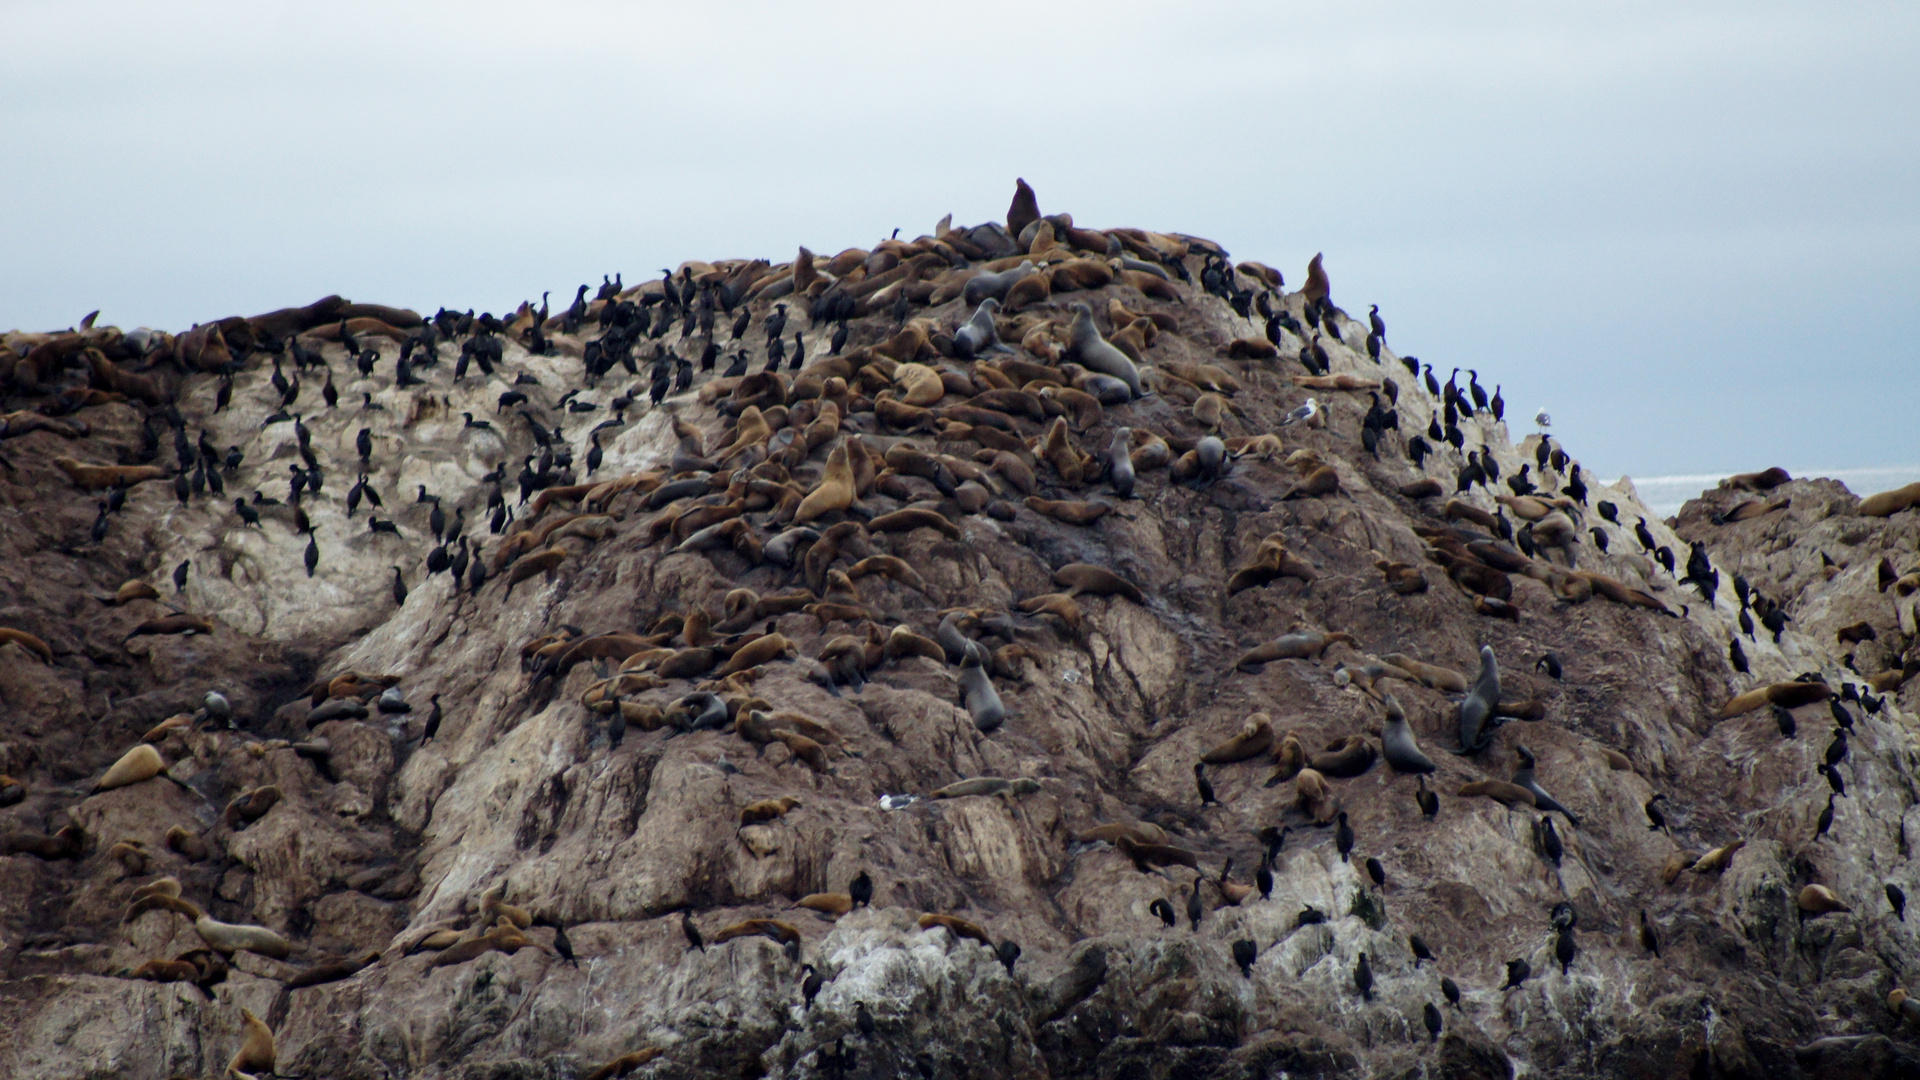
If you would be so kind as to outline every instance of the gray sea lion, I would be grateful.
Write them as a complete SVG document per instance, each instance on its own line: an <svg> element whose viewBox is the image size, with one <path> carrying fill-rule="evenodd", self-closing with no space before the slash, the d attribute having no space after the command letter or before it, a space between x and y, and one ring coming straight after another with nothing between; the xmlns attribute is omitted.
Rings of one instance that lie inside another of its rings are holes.
<svg viewBox="0 0 1920 1080"><path fill-rule="evenodd" d="M1000 341L993 315L1000 309L1000 301L991 297L982 300L970 319L959 327L952 336L956 354L962 359L970 359L988 352L1012 352L1010 348Z"/></svg>
<svg viewBox="0 0 1920 1080"><path fill-rule="evenodd" d="M1512 776L1512 782L1533 794L1535 806L1543 811L1559 811L1576 827L1580 824L1579 818L1552 798L1534 779L1535 756L1523 746L1516 745L1515 750L1521 763Z"/></svg>
<svg viewBox="0 0 1920 1080"><path fill-rule="evenodd" d="M1485 748L1499 724L1493 713L1500 699L1499 671L1491 646L1483 645L1480 650L1481 666L1478 676L1461 704L1459 721L1460 747L1455 753L1465 755L1476 753Z"/></svg>
<svg viewBox="0 0 1920 1080"><path fill-rule="evenodd" d="M1075 303L1072 309L1075 315L1071 328L1070 350L1074 358L1082 365L1094 371L1117 378L1126 383L1133 398L1141 396L1139 372L1132 360L1102 337L1093 319L1090 306L1084 303Z"/></svg>
<svg viewBox="0 0 1920 1080"><path fill-rule="evenodd" d="M1124 426L1115 429L1108 450L1108 478L1116 494L1123 499L1132 499L1136 476L1130 453L1132 429Z"/></svg>
<svg viewBox="0 0 1920 1080"><path fill-rule="evenodd" d="M1006 716L1006 710L986 670L982 667L978 652L970 648L961 662L960 680L964 701L977 729L983 732L990 732L1002 724Z"/></svg>
<svg viewBox="0 0 1920 1080"><path fill-rule="evenodd" d="M1436 765L1420 751L1403 709L1393 694L1387 693L1381 698L1386 713L1382 739L1383 755L1395 772L1424 774L1436 771Z"/></svg>

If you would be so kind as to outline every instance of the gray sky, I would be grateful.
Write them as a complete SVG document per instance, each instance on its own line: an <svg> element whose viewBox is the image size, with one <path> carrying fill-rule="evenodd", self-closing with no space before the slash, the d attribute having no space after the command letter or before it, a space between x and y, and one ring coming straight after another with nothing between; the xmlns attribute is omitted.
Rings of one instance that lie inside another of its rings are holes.
<svg viewBox="0 0 1920 1080"><path fill-rule="evenodd" d="M1920 10L1911 5L1635 4L542 4L5 2L0 5L0 133L11 155L0 203L0 327L53 328L100 307L103 321L173 327L340 294L362 301L496 310L621 269L631 283L688 257L790 256L798 243L822 252L925 231L946 211L965 223L1003 217L1016 174L1036 186L1043 212L1070 210L1081 223L1192 231L1281 268L1295 287L1311 254L1324 250L1336 300L1356 314L1379 302L1396 348L1503 385L1511 416L1547 406L1565 443L1601 476L1920 463L1920 300Z"/></svg>

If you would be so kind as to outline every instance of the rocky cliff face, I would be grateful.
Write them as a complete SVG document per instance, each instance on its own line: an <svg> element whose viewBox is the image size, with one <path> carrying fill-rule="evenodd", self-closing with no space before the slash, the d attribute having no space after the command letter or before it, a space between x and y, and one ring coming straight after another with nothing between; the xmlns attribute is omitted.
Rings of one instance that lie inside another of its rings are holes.
<svg viewBox="0 0 1920 1080"><path fill-rule="evenodd" d="M273 1072L309 1076L707 1076L1895 1076L1916 1071L1910 1032L1888 1004L1914 943L1884 886L1914 887L1906 835L1916 796L1911 721L1913 511L1868 518L1831 482L1711 493L1663 525L1625 490L1587 489L1564 452L1443 391L1329 301L1316 267L1301 292L1195 238L1033 219L1017 198L1010 222L788 264L707 262L550 318L437 319L337 300L171 336L103 330L10 336L1 544L0 745L0 1072L16 1077L168 1077L268 1071L241 1051L247 1010L273 1032ZM1477 753L1454 754L1483 643L1498 657L1500 724ZM1394 706L1437 769L1423 780L1373 759ZM165 772L96 792L106 770L145 739ZM1090 375L1109 341L1139 366L1143 396ZM958 332L984 292L1000 296L996 352ZM1527 792L1463 787L1513 779L1525 748L1557 810ZM1821 771L1839 708L1851 724L1836 797ZM238 950L222 922L270 929L289 950ZM154 465L153 478L118 487L73 465ZM1138 478L1127 498L1107 470L1119 428ZM785 304L781 373L764 376L774 304ZM1805 911L1810 883L1852 910ZM1800 678L1748 712L1728 703ZM1075 302L1105 338L1074 339Z"/></svg>

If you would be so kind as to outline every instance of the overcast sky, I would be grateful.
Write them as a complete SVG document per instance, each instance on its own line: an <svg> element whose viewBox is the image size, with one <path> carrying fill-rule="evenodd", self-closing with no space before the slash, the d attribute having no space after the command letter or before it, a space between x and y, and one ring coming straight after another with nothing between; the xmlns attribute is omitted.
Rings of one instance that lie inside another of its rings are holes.
<svg viewBox="0 0 1920 1080"><path fill-rule="evenodd" d="M963 224L1003 217L1016 174L1036 186L1043 212L1071 211L1080 223L1190 231L1281 268L1296 287L1309 256L1324 251L1336 301L1357 315L1379 302L1396 348L1503 385L1511 416L1547 407L1564 442L1600 476L1920 463L1920 8L1910 5L1712 4L710 4L106 3L0 2L0 132L9 154L0 193L0 327L61 328L99 307L104 322L169 328L341 294L360 301L497 310L619 270L631 283L685 259L823 252L926 231L947 211Z"/></svg>

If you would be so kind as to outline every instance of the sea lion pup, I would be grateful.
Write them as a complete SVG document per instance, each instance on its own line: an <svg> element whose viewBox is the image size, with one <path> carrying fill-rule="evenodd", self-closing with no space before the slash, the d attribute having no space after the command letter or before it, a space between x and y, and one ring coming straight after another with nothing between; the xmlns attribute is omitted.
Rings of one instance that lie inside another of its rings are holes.
<svg viewBox="0 0 1920 1080"><path fill-rule="evenodd" d="M1333 820L1338 815L1338 804L1326 779L1322 774L1311 768L1304 768L1294 777L1296 805L1305 812L1318 824L1325 824Z"/></svg>
<svg viewBox="0 0 1920 1080"><path fill-rule="evenodd" d="M1262 539L1248 562L1235 570L1227 582L1228 595L1232 596L1242 591L1262 585L1282 577L1293 577L1308 583L1314 581L1315 573L1310 565L1292 556L1287 549L1284 534L1275 531Z"/></svg>
<svg viewBox="0 0 1920 1080"><path fill-rule="evenodd" d="M1245 760L1267 752L1272 745L1273 735L1271 719L1267 713L1255 712L1248 717L1238 732L1231 738L1207 751L1200 759L1204 764L1226 764Z"/></svg>
<svg viewBox="0 0 1920 1080"><path fill-rule="evenodd" d="M1344 632L1294 631L1252 648L1235 661L1235 665L1239 670L1250 673L1259 672L1268 663L1284 659L1306 659L1318 661L1334 643L1344 643L1357 648L1357 640Z"/></svg>
<svg viewBox="0 0 1920 1080"><path fill-rule="evenodd" d="M953 341L955 354L962 360L970 360L989 352L1012 352L1013 350L1000 341L994 316L1001 306L999 300L989 296L981 301L972 316L954 332Z"/></svg>
<svg viewBox="0 0 1920 1080"><path fill-rule="evenodd" d="M959 781L942 787L929 794L928 799L943 799L1002 794L1023 795L1036 793L1042 789L1036 780L1022 777L1011 780L993 777L980 777Z"/></svg>
<svg viewBox="0 0 1920 1080"><path fill-rule="evenodd" d="M1463 797L1483 796L1501 803L1510 810L1516 807L1530 808L1534 806L1533 794L1526 789L1514 784L1497 780L1482 780L1468 783L1459 788L1458 796Z"/></svg>
<svg viewBox="0 0 1920 1080"><path fill-rule="evenodd" d="M241 1047L229 1062L228 1072L249 1075L257 1073L274 1074L276 1051L273 1032L267 1025L247 1009L242 1008L242 1018L245 1034Z"/></svg>
<svg viewBox="0 0 1920 1080"><path fill-rule="evenodd" d="M1007 711L986 670L982 665L981 649L969 648L961 662L959 680L964 702L977 729L984 733L997 729L1005 720Z"/></svg>
<svg viewBox="0 0 1920 1080"><path fill-rule="evenodd" d="M1382 742L1383 755L1394 772L1424 774L1436 771L1436 764L1421 752L1403 709L1395 696L1387 692L1381 699L1385 714Z"/></svg>
<svg viewBox="0 0 1920 1080"><path fill-rule="evenodd" d="M664 1050L657 1047L648 1047L635 1051L609 1061L588 1073L584 1080L614 1080L627 1076L638 1068L651 1062L663 1054Z"/></svg>
<svg viewBox="0 0 1920 1080"><path fill-rule="evenodd" d="M109 466L84 463L70 457L56 457L53 462L66 473L75 485L86 491L95 491L115 487L127 487L149 480L164 478L168 474L164 468L149 465L129 466Z"/></svg>
<svg viewBox="0 0 1920 1080"><path fill-rule="evenodd" d="M1198 855L1192 851L1168 844L1139 842L1130 835L1122 835L1113 842L1116 849L1131 859L1139 870L1146 873L1149 868L1179 865L1198 870Z"/></svg>
<svg viewBox="0 0 1920 1080"><path fill-rule="evenodd" d="M1535 756L1523 746L1516 745L1515 749L1519 764L1512 777L1512 783L1526 789L1533 797L1534 805L1544 813L1557 811L1563 814L1571 824L1577 827L1581 820L1551 797L1535 780Z"/></svg>
<svg viewBox="0 0 1920 1080"><path fill-rule="evenodd" d="M1069 354L1074 360L1092 371L1116 378L1127 384L1133 398L1141 397L1141 382L1138 368L1125 354L1102 337L1093 319L1091 308L1085 303L1075 303L1071 309L1074 314L1070 332Z"/></svg>
<svg viewBox="0 0 1920 1080"><path fill-rule="evenodd" d="M245 950L278 959L289 955L292 947L283 937L268 928L245 924L229 924L213 919L191 902L165 893L154 893L140 898L131 904L123 918L123 923L132 922L147 911L164 910L181 914L193 921L197 933L214 949L224 953Z"/></svg>
<svg viewBox="0 0 1920 1080"><path fill-rule="evenodd" d="M1325 776L1340 778L1351 778L1361 775L1371 768L1378 755L1370 740L1361 735L1351 735L1332 741L1324 751L1309 756L1309 769Z"/></svg>
<svg viewBox="0 0 1920 1080"><path fill-rule="evenodd" d="M164 772L167 766L156 749L151 745L143 743L130 750L111 766L92 789L97 793L129 785L150 779Z"/></svg>
<svg viewBox="0 0 1920 1080"><path fill-rule="evenodd" d="M1499 718L1494 715L1494 710L1500 699L1499 671L1491 645L1483 645L1480 650L1481 668L1473 685L1460 705L1459 718L1460 747L1454 752L1463 756L1477 753L1488 745L1499 725Z"/></svg>
<svg viewBox="0 0 1920 1080"><path fill-rule="evenodd" d="M1787 682L1773 684L1748 691L1733 698L1720 710L1719 718L1724 720L1736 717L1769 704L1777 704L1786 709L1791 709L1825 700L1832 695L1832 689L1822 682Z"/></svg>
<svg viewBox="0 0 1920 1080"><path fill-rule="evenodd" d="M160 618L145 621L136 626L123 640L123 644L137 637L152 635L198 634L211 634L215 627L211 619L198 615L186 613L178 613Z"/></svg>
<svg viewBox="0 0 1920 1080"><path fill-rule="evenodd" d="M1139 588L1112 571L1096 565L1085 563L1069 563L1054 571L1053 582L1067 588L1065 595L1071 598L1082 594L1099 596L1120 595L1138 605L1145 606L1145 596Z"/></svg>
<svg viewBox="0 0 1920 1080"><path fill-rule="evenodd" d="M382 954L374 950L360 955L322 961L309 966L286 982L288 989L304 988L348 978L379 960Z"/></svg>
<svg viewBox="0 0 1920 1080"><path fill-rule="evenodd" d="M1166 833L1159 826L1148 823L1127 824L1123 823L1110 823L1083 830L1075 835L1074 842L1084 844L1100 842L1116 845L1121 837L1128 837L1138 844L1162 844L1166 842Z"/></svg>

